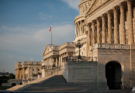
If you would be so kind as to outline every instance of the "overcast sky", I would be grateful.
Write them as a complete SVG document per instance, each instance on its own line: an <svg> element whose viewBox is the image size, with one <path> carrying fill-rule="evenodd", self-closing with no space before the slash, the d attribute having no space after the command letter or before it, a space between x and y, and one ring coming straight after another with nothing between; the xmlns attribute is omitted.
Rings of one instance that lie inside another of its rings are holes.
<svg viewBox="0 0 135 93"><path fill-rule="evenodd" d="M44 49L46 45L50 43L50 33L48 30L49 26L52 25L53 36L53 40L54 44L61 44L65 42L70 42L74 40L74 22L73 24L74 19L78 14L78 5L80 1L81 0L0 0L0 72L3 71L14 72L14 64L19 61L25 61L29 60L34 61L41 61L42 59L42 54Z"/></svg>

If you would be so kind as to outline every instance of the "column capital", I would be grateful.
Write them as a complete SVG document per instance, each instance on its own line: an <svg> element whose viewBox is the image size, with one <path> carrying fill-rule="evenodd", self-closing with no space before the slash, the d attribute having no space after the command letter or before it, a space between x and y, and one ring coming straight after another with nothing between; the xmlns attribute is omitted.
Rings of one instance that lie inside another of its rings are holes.
<svg viewBox="0 0 135 93"><path fill-rule="evenodd" d="M119 7L120 7L124 8L125 6L125 2L121 2L119 5ZM116 7L117 7L117 6L116 5Z"/></svg>
<svg viewBox="0 0 135 93"><path fill-rule="evenodd" d="M101 17L105 17L106 15L106 13L104 13L104 15L103 13Z"/></svg>
<svg viewBox="0 0 135 93"><path fill-rule="evenodd" d="M108 9L107 14L109 14L113 11L111 10L109 10Z"/></svg>
<svg viewBox="0 0 135 93"><path fill-rule="evenodd" d="M119 6L116 6L111 10L115 11L113 10L118 10Z"/></svg>

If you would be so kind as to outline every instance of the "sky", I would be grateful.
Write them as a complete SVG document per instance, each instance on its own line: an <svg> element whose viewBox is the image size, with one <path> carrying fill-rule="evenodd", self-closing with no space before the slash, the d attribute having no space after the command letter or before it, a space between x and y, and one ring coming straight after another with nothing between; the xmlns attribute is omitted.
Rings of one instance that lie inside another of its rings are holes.
<svg viewBox="0 0 135 93"><path fill-rule="evenodd" d="M50 35L51 37L49 30L50 25L52 26L53 40L53 44L59 45L65 42L72 42L74 39L74 18L79 14L78 5L80 1L81 0L0 0L0 72L10 72L14 73L15 69L14 65L15 65L16 62L29 61L41 61L42 59L42 54L46 45L51 43L50 42Z"/></svg>

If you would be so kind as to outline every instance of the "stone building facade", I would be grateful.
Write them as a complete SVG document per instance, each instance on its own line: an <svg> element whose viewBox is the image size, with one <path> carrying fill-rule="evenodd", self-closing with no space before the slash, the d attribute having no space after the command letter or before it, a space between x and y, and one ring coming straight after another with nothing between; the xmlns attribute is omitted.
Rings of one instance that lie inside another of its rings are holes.
<svg viewBox="0 0 135 93"><path fill-rule="evenodd" d="M57 72L63 70L65 65L63 61L64 58L69 57L77 56L79 51L77 47L76 46L79 40L82 47L81 46L80 52L81 56L87 57L88 58L88 62L96 62L94 63L90 63L90 68L87 65L88 69L91 69L94 65L94 70L87 70L91 72L90 73L94 74L96 78L94 78L95 81L97 85L101 90L103 85L106 85L108 89L118 88L132 88L135 84L135 0L81 0L79 6L80 14L75 18L74 22L75 26L75 38L73 42L67 42L61 45L47 45L45 48L43 52L43 58L41 62L41 63L26 62L18 63L16 65L16 79L20 79L25 80L33 79L33 75L37 75L38 71L42 73L42 77L46 77L53 74L55 72ZM40 70L33 70L33 68L38 69ZM79 77L80 75L76 76Z"/></svg>
<svg viewBox="0 0 135 93"><path fill-rule="evenodd" d="M25 82L26 81L30 81L36 79L41 76L41 62L26 61L24 62L17 62L15 65L15 72L16 78L15 76L16 80L21 80Z"/></svg>
<svg viewBox="0 0 135 93"><path fill-rule="evenodd" d="M43 52L42 67L42 77L44 77L52 74L54 71L62 69L64 67L63 58L70 56L74 56L73 53L74 55L75 44L72 42L67 42L63 44L58 46L59 45L47 45L45 48L44 52Z"/></svg>
<svg viewBox="0 0 135 93"><path fill-rule="evenodd" d="M121 88L133 88L131 87L135 85L135 1L133 0L81 0L79 6L80 14L75 18L74 22L75 26L75 38L72 44L73 44L74 48L63 47L66 45L65 44L58 46L47 46L43 54L42 66L45 67L45 68L42 72L44 75L47 66L49 66L53 67L53 63L57 67L63 67L62 62L63 57L72 56L77 56L78 54L78 48L75 47L75 45L79 40L82 46L81 49L81 56L85 56L91 58L93 62L97 62L97 71L99 71L94 73L97 75L97 81L99 85L99 87L106 83L109 89L119 86ZM54 47L54 49L52 48L50 47ZM46 60L51 60L49 61Z"/></svg>
<svg viewBox="0 0 135 93"><path fill-rule="evenodd" d="M121 82L121 87L126 87L131 88L134 84L135 86L135 1L133 0L81 0L80 5L79 3L80 14L76 17L74 21L75 25L75 42L79 40L87 42L82 44L83 46L81 51L85 51L85 55L89 57L92 57L93 61L97 61L99 65L100 64L104 64L103 65L102 67L98 66L97 65L99 72L96 73L103 73L98 76L97 75L99 82L107 82L107 84L109 88L115 85L114 82ZM113 73L115 74L110 74Z"/></svg>

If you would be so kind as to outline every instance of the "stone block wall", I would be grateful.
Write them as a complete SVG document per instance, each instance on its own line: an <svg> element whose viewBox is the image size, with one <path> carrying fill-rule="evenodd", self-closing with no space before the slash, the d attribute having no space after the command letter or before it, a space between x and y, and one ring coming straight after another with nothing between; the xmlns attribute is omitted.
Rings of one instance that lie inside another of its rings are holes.
<svg viewBox="0 0 135 93"><path fill-rule="evenodd" d="M134 82L135 79L134 78L135 78L135 73L132 73L131 68L133 69L133 71L135 72L135 58L134 55L135 55L135 50L132 50L132 63L130 62L130 49L111 49L111 48L108 48L108 49L107 48L100 48L98 49L98 58L97 59L98 59L98 63L103 65L103 67L100 67L101 65L98 67L98 69L101 69L97 71L103 71L101 72L102 74L100 75L100 73L98 75L102 76L104 78L106 79L105 75L106 73L104 73L105 72L105 67L107 63L109 63L109 62L114 62L115 61L115 62L118 62L121 65L121 70L122 70L122 77L121 80L122 80L122 88L132 88L133 85L132 84ZM100 77L98 77L99 79L98 80L100 81ZM132 74L134 74L133 76Z"/></svg>
<svg viewBox="0 0 135 93"><path fill-rule="evenodd" d="M96 83L97 79L97 63L95 62L66 62L65 67L64 74L63 74L65 78L67 81L67 82L82 83L80 82L85 83Z"/></svg>

